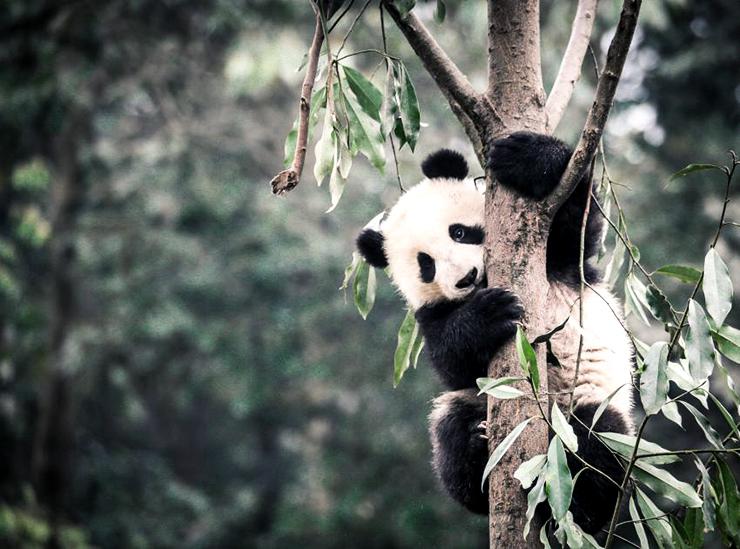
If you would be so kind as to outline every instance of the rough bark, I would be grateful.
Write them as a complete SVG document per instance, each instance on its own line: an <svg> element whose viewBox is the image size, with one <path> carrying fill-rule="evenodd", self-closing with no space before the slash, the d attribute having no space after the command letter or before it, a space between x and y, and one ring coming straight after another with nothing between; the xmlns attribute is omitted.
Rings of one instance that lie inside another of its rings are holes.
<svg viewBox="0 0 740 549"><path fill-rule="evenodd" d="M489 26L488 36L489 80L487 95L499 116L502 125L489 135L496 137L523 129L539 132L545 131L545 98L540 67L539 20L539 0L488 0ZM545 331L544 313L548 287L545 257L549 220L540 213L538 203L523 198L495 183L490 170L486 167L487 184L486 201L486 232L487 273L489 285L510 288L521 298L525 309L524 326L531 339ZM491 547L521 547L527 505L526 494L512 475L521 462L536 454L546 453L548 441L547 428L543 421L530 424L493 471L489 480L489 537ZM489 451L493 449L521 421L539 414L536 402L530 399L501 400L488 397ZM499 352L489 367L489 377L517 376L522 374L513 342ZM540 525L534 522L527 545L536 546ZM545 368L546 362L543 349L537 349L539 368ZM541 391L547 392L547 376L543 370ZM523 385L522 390L529 394L529 388Z"/></svg>

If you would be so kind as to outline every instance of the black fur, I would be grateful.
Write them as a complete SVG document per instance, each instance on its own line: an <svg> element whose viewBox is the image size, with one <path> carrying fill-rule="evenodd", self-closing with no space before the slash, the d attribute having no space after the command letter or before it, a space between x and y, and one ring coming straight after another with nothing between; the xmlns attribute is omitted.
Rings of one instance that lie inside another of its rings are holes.
<svg viewBox="0 0 740 549"><path fill-rule="evenodd" d="M477 427L486 417L486 401L484 396L476 397L476 390L461 391L451 400L447 414L431 425L432 435L437 444L434 455L434 466L447 492L460 503L473 512L483 514L488 513L488 501L485 493L481 493L480 484L487 457L487 444L478 436L482 431ZM576 482L570 508L576 523L588 533L596 534L611 517L618 493L617 487L602 476L588 470L580 474ZM593 434L589 436L588 432L597 404L586 404L576 408L571 423L578 440L579 449L578 453L585 461L606 473L617 483L621 483L625 471L616 458ZM608 406L593 429L598 432L628 432L626 424L620 414ZM583 463L568 453L568 466L573 476L583 468Z"/></svg>
<svg viewBox="0 0 740 549"><path fill-rule="evenodd" d="M419 252L417 255L417 261L420 268L420 276L423 283L430 283L433 281L436 274L436 267L434 259L424 252Z"/></svg>
<svg viewBox="0 0 740 549"><path fill-rule="evenodd" d="M486 376L488 364L498 349L516 333L516 322L521 319L523 308L518 298L509 291L499 288L485 288L476 291L470 298L464 301L443 301L436 304L425 305L417 310L416 317L425 340L427 352L436 371L445 385L454 390L475 387L477 378Z"/></svg>
<svg viewBox="0 0 740 549"><path fill-rule="evenodd" d="M464 158L459 152L446 149L441 149L431 154L421 163L422 173L428 178L443 178L464 179L468 173L468 165Z"/></svg>
<svg viewBox="0 0 740 549"><path fill-rule="evenodd" d="M558 184L572 154L570 147L554 137L527 132L516 132L508 137L495 141L489 164L496 178L501 184L513 189L525 196L539 200L550 194ZM576 285L579 281L580 245L581 225L587 197L591 189L591 176L589 172L579 183L576 189L556 214L548 240L547 257L547 272L550 279ZM584 258L587 262L598 250L604 220L598 209L593 205L589 212L585 237ZM598 273L592 266L585 264L586 280L591 283L598 281Z"/></svg>
<svg viewBox="0 0 740 549"><path fill-rule="evenodd" d="M484 237L484 228L478 225L474 226L469 226L457 223L449 226L448 231L450 236L454 241L465 244L472 244L479 245L483 243Z"/></svg>
<svg viewBox="0 0 740 549"><path fill-rule="evenodd" d="M384 268L388 266L388 262L384 249L384 238L383 234L372 229L364 229L357 238L356 243L358 250L368 263L373 266L379 268Z"/></svg>
<svg viewBox="0 0 740 549"><path fill-rule="evenodd" d="M488 510L488 492L481 490L482 473L488 458L487 441L480 436L486 433L479 426L486 417L486 395L477 396L477 390L460 391L450 400L447 412L438 422L430 424L431 436L436 442L436 448L433 457L433 466L443 486L450 496L474 513L486 514Z"/></svg>

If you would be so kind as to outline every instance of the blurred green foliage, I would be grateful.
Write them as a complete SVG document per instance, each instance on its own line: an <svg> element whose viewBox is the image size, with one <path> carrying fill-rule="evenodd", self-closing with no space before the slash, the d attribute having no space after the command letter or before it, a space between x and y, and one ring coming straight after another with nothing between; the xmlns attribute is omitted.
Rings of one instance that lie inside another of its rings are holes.
<svg viewBox="0 0 740 549"><path fill-rule="evenodd" d="M0 384L0 546L43 547L55 522L61 547L480 547L486 543L486 519L465 514L441 492L430 470L426 420L430 400L441 388L423 362L393 390L393 353L404 310L385 278L379 276L377 300L366 322L355 313L351 296L338 291L356 232L399 193L391 162L382 177L359 159L338 208L327 216L328 193L313 186L308 168L302 184L283 201L270 196L267 180L281 168L283 143L295 116L301 63L313 26L307 2L227 0L149 2L145 0L80 1L11 0L0 15ZM679 182L665 189L666 176L689 162L719 162L738 134L738 4L714 0L707 2L654 2L646 16L606 141L614 178L630 187L622 192L632 234L647 264L700 263L719 198L711 184ZM405 60L424 114L416 152L405 149L398 155L402 177L413 184L420 158L441 145L473 152L446 104L396 31L389 33L389 48ZM486 79L483 3L448 1L444 23L433 23L434 2L419 5L439 39L477 86ZM58 432L69 457L54 500L34 474L34 456L47 398L44 388L57 366L65 377L69 424ZM568 33L572 5L543 1L543 54L545 81L551 82ZM60 352L52 356L50 305L59 268L51 251L60 242L68 245L71 310L61 318L66 336ZM593 79L588 61L562 135L573 140L589 102ZM378 47L377 10L369 10L346 48ZM371 75L378 58L352 57L357 69ZM721 243L733 258L739 241L729 230ZM596 31L606 31L615 19L607 5ZM58 192L69 188L78 191L60 212Z"/></svg>

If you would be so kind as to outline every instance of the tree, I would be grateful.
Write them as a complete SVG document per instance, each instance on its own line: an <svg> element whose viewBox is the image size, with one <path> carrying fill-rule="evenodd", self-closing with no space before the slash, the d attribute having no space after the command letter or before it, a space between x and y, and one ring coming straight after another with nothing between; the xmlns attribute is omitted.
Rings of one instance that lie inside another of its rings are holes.
<svg viewBox="0 0 740 549"><path fill-rule="evenodd" d="M569 101L586 52L595 15L596 1L580 0L570 39L555 83L547 101L542 82L539 45L539 0L488 1L488 87L482 94L475 90L413 11L414 2L382 0L381 9L389 14L442 92L473 145L482 167L486 170L486 249L488 253L487 276L492 285L512 288L522 298L525 309L524 325L530 333L544 333L544 311L548 286L545 269L546 242L552 218L591 163L598 146L633 35L641 3L637 0L625 0L616 30L581 137L558 189L542 203L526 200L496 184L486 162L494 139L520 129L553 132ZM519 437L489 479L490 516L489 529L491 547L516 546L525 523L526 495L514 485L512 477L521 460L518 456L545 452L547 443L547 426L541 424ZM311 114L312 92L322 44L328 35L331 15L337 11L337 2L314 2L316 25L300 100L293 165L272 179L273 193L284 195L299 183L305 159ZM489 432L489 443L491 452L517 424L538 413L534 402L498 400L489 397ZM317 147L317 179L322 179L325 171L332 174L333 206L342 194L338 179L347 176L348 168L341 161L354 151L343 151L339 138L328 139L334 133L325 125L322 140ZM513 342L494 359L489 369L490 377L515 376L519 368ZM333 56L327 44L329 64L326 89L327 115L336 128L337 118L331 98L335 92L332 77L341 57ZM395 135L413 148L414 140L408 133L401 113L401 132L393 128ZM512 258L509 264L495 263L491 258L504 256ZM539 528L534 528L528 542L534 546ZM445 2L437 2L438 15L444 13ZM544 364L544 349L539 350L538 362ZM538 389L547 393L546 379ZM378 154L367 152L372 161ZM366 2L357 19L371 2ZM389 70L393 64L385 57Z"/></svg>

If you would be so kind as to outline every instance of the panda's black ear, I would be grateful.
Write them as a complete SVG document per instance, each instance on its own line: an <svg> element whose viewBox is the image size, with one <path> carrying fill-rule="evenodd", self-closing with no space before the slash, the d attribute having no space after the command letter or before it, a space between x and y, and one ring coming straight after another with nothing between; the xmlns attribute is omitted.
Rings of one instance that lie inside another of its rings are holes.
<svg viewBox="0 0 740 549"><path fill-rule="evenodd" d="M459 152L447 149L440 149L426 158L422 164L422 172L428 178L443 178L464 179L468 174L468 165L463 156Z"/></svg>
<svg viewBox="0 0 740 549"><path fill-rule="evenodd" d="M356 243L358 250L368 263L374 267L380 268L384 268L388 266L388 262L384 249L384 235L378 231L371 229L364 229L357 238Z"/></svg>

